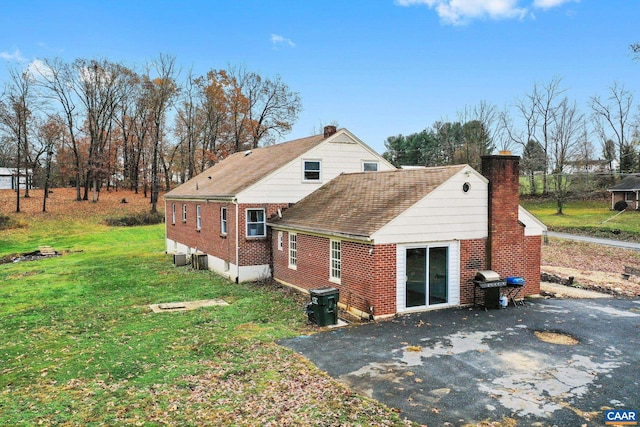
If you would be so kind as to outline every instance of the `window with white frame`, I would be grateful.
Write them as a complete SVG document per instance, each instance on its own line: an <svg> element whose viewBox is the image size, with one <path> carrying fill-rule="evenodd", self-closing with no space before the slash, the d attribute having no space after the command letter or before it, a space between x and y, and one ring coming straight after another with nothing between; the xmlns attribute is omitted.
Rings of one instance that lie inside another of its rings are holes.
<svg viewBox="0 0 640 427"><path fill-rule="evenodd" d="M176 204L174 203L172 203L172 224L175 224L176 220Z"/></svg>
<svg viewBox="0 0 640 427"><path fill-rule="evenodd" d="M277 236L277 240L278 250L281 251L283 250L283 233L282 231L278 231Z"/></svg>
<svg viewBox="0 0 640 427"><path fill-rule="evenodd" d="M321 160L304 160L303 165L303 181L321 181Z"/></svg>
<svg viewBox="0 0 640 427"><path fill-rule="evenodd" d="M262 237L266 236L265 211L264 209L247 209L246 214L246 223L247 231L246 233L247 237Z"/></svg>
<svg viewBox="0 0 640 427"><path fill-rule="evenodd" d="M331 240L330 243L330 280L339 283L341 278L341 241Z"/></svg>
<svg viewBox="0 0 640 427"><path fill-rule="evenodd" d="M226 235L227 233L227 208L225 207L221 207L220 213L221 225L220 224L221 230L221 234Z"/></svg>
<svg viewBox="0 0 640 427"><path fill-rule="evenodd" d="M362 168L363 172L374 171L378 171L378 162L376 161L363 161L362 166Z"/></svg>
<svg viewBox="0 0 640 427"><path fill-rule="evenodd" d="M288 264L289 268L296 269L297 267L297 233L289 233L288 246Z"/></svg>
<svg viewBox="0 0 640 427"><path fill-rule="evenodd" d="M182 206L182 220L185 224L187 221L187 206L188 205L184 204Z"/></svg>
<svg viewBox="0 0 640 427"><path fill-rule="evenodd" d="M202 223L201 220L201 207L202 206L198 205L196 207L196 229L200 230L201 228Z"/></svg>

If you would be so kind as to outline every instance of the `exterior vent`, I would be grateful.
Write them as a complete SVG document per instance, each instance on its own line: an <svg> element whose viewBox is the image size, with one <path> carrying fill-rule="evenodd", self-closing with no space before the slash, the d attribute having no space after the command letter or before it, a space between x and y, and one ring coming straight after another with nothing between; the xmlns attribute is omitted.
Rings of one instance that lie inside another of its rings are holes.
<svg viewBox="0 0 640 427"><path fill-rule="evenodd" d="M187 255L184 253L175 253L173 256L173 262L175 267L184 266L187 264Z"/></svg>

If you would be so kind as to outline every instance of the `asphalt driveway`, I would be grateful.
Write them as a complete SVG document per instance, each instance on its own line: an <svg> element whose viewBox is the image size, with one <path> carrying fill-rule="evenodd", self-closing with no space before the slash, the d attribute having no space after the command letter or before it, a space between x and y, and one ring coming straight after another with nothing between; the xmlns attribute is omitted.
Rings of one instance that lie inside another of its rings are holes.
<svg viewBox="0 0 640 427"><path fill-rule="evenodd" d="M321 369L360 392L401 411L401 416L429 426L455 426L487 420L515 419L519 425L602 426L604 409L625 409L640 410L640 300L611 299L591 300L577 299L555 300L538 299L524 306L488 311L465 308L434 311L401 316L389 321L352 326L286 340L282 344L307 357ZM551 332L552 342L541 341L538 332ZM567 341L571 338L578 341L571 344Z"/></svg>

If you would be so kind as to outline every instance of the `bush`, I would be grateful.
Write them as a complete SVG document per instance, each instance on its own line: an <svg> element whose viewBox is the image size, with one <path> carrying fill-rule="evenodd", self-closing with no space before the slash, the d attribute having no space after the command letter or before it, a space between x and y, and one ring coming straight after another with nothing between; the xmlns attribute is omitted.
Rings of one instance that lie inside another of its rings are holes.
<svg viewBox="0 0 640 427"><path fill-rule="evenodd" d="M0 215L0 230L4 230L23 227L24 225L9 216L4 215Z"/></svg>
<svg viewBox="0 0 640 427"><path fill-rule="evenodd" d="M624 211L628 206L627 202L623 200L619 200L621 201L616 202L614 206L614 210L619 211Z"/></svg>
<svg viewBox="0 0 640 427"><path fill-rule="evenodd" d="M164 215L159 212L153 213L147 212L142 213L132 214L128 216L115 218L109 218L105 220L106 224L110 226L133 226L150 225L159 224L164 222Z"/></svg>

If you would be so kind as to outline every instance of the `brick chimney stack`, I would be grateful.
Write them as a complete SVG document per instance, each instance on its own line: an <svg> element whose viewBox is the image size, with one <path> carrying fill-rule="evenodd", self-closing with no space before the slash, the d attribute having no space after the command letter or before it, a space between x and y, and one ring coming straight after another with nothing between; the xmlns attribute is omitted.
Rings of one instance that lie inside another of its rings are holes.
<svg viewBox="0 0 640 427"><path fill-rule="evenodd" d="M324 137L325 139L331 136L337 132L337 130L336 126L330 125L328 125L324 127Z"/></svg>
<svg viewBox="0 0 640 427"><path fill-rule="evenodd" d="M524 230L518 219L519 201L519 157L511 155L491 155L482 157L482 174L489 180L488 195L488 236L486 252L488 268L497 272L501 277L512 276L520 276L524 274Z"/></svg>

